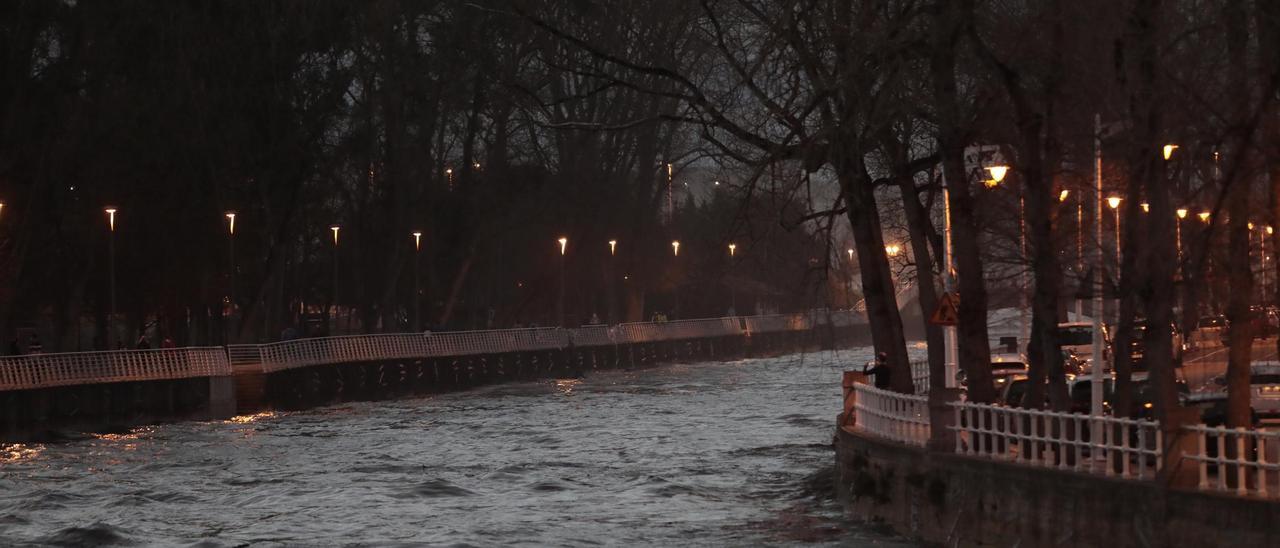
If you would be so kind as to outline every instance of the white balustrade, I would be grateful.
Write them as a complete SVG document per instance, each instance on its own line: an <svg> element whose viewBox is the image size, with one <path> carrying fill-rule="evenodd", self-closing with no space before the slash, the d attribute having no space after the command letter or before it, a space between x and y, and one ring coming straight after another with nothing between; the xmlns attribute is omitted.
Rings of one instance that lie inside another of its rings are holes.
<svg viewBox="0 0 1280 548"><path fill-rule="evenodd" d="M861 383L854 385L856 396L854 408L855 414L855 428L873 435L910 445L923 447L929 439L931 430L929 417L928 400L927 396L909 395L875 388L870 385Z"/></svg>
<svg viewBox="0 0 1280 548"><path fill-rule="evenodd" d="M806 329L815 323L812 313L740 318L736 317L622 324L615 326L587 326L571 329L543 328L425 333L363 335L300 339L257 345L230 345L224 348L197 348L31 355L0 358L0 390L132 380L146 380L230 374L232 366L272 372L316 365L351 362L454 356L562 349L571 346L597 346L735 336L743 334L744 328L760 332Z"/></svg>
<svg viewBox="0 0 1280 548"><path fill-rule="evenodd" d="M1199 488L1203 490L1230 492L1242 496L1254 496L1271 498L1280 497L1280 432L1240 428L1211 427L1202 425L1184 427L1197 438L1197 453L1185 453L1184 457L1199 463Z"/></svg>
<svg viewBox="0 0 1280 548"><path fill-rule="evenodd" d="M919 360L910 362L911 372L912 379L916 394L923 395L929 393L930 381L930 375L929 364L927 360Z"/></svg>
<svg viewBox="0 0 1280 548"><path fill-rule="evenodd" d="M85 384L158 380L231 375L231 367L223 348L192 347L188 348L38 354L0 357L0 391L30 389Z"/></svg>
<svg viewBox="0 0 1280 548"><path fill-rule="evenodd" d="M955 409L956 453L1036 466L1132 479L1152 479L1161 466L1162 438L1158 423L1152 421L1095 416L959 402L951 404Z"/></svg>

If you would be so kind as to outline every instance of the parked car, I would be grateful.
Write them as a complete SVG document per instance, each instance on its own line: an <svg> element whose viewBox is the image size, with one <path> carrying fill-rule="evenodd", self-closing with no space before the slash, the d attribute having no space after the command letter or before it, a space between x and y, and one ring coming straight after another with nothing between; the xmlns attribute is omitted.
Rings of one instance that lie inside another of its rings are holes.
<svg viewBox="0 0 1280 548"><path fill-rule="evenodd" d="M1259 417L1268 418L1280 417L1280 362L1268 360L1253 362L1250 374L1250 401L1254 414ZM1198 390L1196 401L1203 403L1216 400L1220 398L1225 400L1227 389L1226 374L1213 377Z"/></svg>
<svg viewBox="0 0 1280 548"><path fill-rule="evenodd" d="M1087 360L1092 358L1093 348L1093 324L1089 322L1067 322L1058 324L1058 340L1060 348L1064 351L1071 352L1080 358ZM1103 324L1102 331L1104 352L1109 346L1110 339L1107 327Z"/></svg>
<svg viewBox="0 0 1280 548"><path fill-rule="evenodd" d="M1213 316L1204 316L1198 320L1195 330L1188 337L1188 349L1196 350L1215 347L1223 345L1225 341L1227 322L1226 318L1220 314Z"/></svg>
<svg viewBox="0 0 1280 548"><path fill-rule="evenodd" d="M1148 326L1146 320L1135 320L1131 333L1128 350L1132 363L1133 371L1137 372L1148 370L1145 362L1146 350L1144 337ZM1174 323L1170 323L1169 328L1171 334L1172 356L1176 368L1181 366L1183 355L1187 347L1180 329Z"/></svg>
<svg viewBox="0 0 1280 548"><path fill-rule="evenodd" d="M991 367L993 379L998 393L1010 379L1020 375L1025 376L1028 366L1025 357L1020 354L993 354L991 358Z"/></svg>

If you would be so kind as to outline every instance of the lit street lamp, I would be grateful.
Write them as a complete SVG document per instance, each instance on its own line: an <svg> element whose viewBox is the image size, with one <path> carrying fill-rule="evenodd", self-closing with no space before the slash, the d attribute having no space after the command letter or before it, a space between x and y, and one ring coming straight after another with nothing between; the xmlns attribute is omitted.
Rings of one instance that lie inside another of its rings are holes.
<svg viewBox="0 0 1280 548"><path fill-rule="evenodd" d="M1189 212L1187 208L1179 208L1175 211L1177 218L1175 222L1175 227L1177 251L1177 255L1179 263L1179 272L1181 268L1182 253L1181 248L1181 223L1187 216Z"/></svg>
<svg viewBox="0 0 1280 548"><path fill-rule="evenodd" d="M417 332L421 331L420 311L420 257L421 241L422 231L415 231L410 234L412 234L414 242L414 253L413 270L414 286L412 302L413 310L413 331Z"/></svg>
<svg viewBox="0 0 1280 548"><path fill-rule="evenodd" d="M674 298L672 314L672 319L679 319L680 301L679 297L680 295L680 286L678 276L678 271L676 271L677 278L673 281L674 291ZM673 250L673 265L675 265L674 261L678 260L680 243L677 239L671 243Z"/></svg>
<svg viewBox="0 0 1280 548"><path fill-rule="evenodd" d="M1119 207L1123 198L1114 196L1107 198L1107 205L1113 209L1114 215L1115 239L1115 251L1117 274L1118 275L1120 266L1121 256L1121 243L1120 214Z"/></svg>
<svg viewBox="0 0 1280 548"><path fill-rule="evenodd" d="M233 334L237 332L234 323L234 316L236 309L237 300L236 283L236 270L235 241L234 237L236 214L234 211L228 211L224 214L228 221L229 249L229 273L228 277L230 305L226 319L227 338L228 342L234 342Z"/></svg>
<svg viewBox="0 0 1280 548"><path fill-rule="evenodd" d="M330 335L335 335L337 328L337 311L339 292L339 271L338 250L340 225L334 224L329 227L332 233L333 248L332 259L331 311L329 315L331 319Z"/></svg>
<svg viewBox="0 0 1280 548"><path fill-rule="evenodd" d="M728 246L730 264L729 265L731 275L735 270L734 265L735 261L736 245L735 243L729 243ZM736 316L736 290L731 280L730 285L731 301L731 307L729 316Z"/></svg>
<svg viewBox="0 0 1280 548"><path fill-rule="evenodd" d="M568 237L560 237L558 240L560 250L560 254L559 299L558 309L559 323L559 327L565 327L565 261Z"/></svg>
<svg viewBox="0 0 1280 548"><path fill-rule="evenodd" d="M110 350L115 346L114 342L116 338L115 327L115 319L117 307L116 288L115 249L114 238L115 240L115 220L118 209L110 206L103 209L108 216L109 228L109 238L108 242L109 250L109 293L110 313L108 321L108 326L107 349Z"/></svg>
<svg viewBox="0 0 1280 548"><path fill-rule="evenodd" d="M1175 150L1179 148L1179 145L1169 144L1165 144L1162 149L1163 157L1166 161L1170 160Z"/></svg>
<svg viewBox="0 0 1280 548"><path fill-rule="evenodd" d="M1209 224L1211 216L1211 212L1207 211L1204 211L1198 214L1199 219L1204 223Z"/></svg>
<svg viewBox="0 0 1280 548"><path fill-rule="evenodd" d="M610 253L607 276L608 280L607 287L607 320L611 325L617 323L616 305L617 297L616 278L616 247L618 242L615 238L608 241Z"/></svg>

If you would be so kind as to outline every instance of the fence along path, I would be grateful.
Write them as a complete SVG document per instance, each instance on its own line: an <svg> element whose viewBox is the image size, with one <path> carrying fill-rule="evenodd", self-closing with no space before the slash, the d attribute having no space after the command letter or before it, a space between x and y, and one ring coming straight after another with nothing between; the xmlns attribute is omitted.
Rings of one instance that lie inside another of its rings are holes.
<svg viewBox="0 0 1280 548"><path fill-rule="evenodd" d="M187 348L41 354L0 357L0 391L46 388L71 385L139 381L146 381L231 375L231 365L223 347L189 347Z"/></svg>
<svg viewBox="0 0 1280 548"><path fill-rule="evenodd" d="M701 319L569 328L541 328L425 333L356 335L292 340L273 343L166 349L44 354L0 357L0 391L31 389L70 385L232 375L233 368L271 372L318 365L392 359L405 359L563 349L572 346L583 347L643 343L801 330L820 325L851 326L859 321L851 311L817 310L799 314Z"/></svg>

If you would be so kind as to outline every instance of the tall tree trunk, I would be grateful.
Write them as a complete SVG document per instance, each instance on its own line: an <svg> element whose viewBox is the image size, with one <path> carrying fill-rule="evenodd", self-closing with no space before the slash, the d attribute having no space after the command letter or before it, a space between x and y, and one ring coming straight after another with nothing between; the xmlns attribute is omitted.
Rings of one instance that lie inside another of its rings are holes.
<svg viewBox="0 0 1280 548"><path fill-rule="evenodd" d="M1250 374L1253 333L1250 309L1253 286L1249 244L1250 237L1249 214L1250 185L1248 178L1241 176L1248 152L1245 145L1250 137L1237 128L1228 137L1228 147L1225 155L1234 166L1229 179L1224 182L1228 215L1228 276L1230 289L1227 314L1229 324L1227 382L1228 397L1226 418L1228 427L1246 427L1251 425ZM1242 124L1249 110L1249 98L1246 50L1249 38L1245 6L1240 2L1227 2L1224 6L1228 56L1228 95L1234 97L1238 105L1234 117L1237 124Z"/></svg>
<svg viewBox="0 0 1280 548"><path fill-rule="evenodd" d="M990 346L987 321L988 299L980 244L978 223L963 157L966 142L955 70L955 51L964 28L971 23L972 3L940 0L933 5L934 26L930 60L933 100L939 113L938 138L951 205L953 254L960 298L957 328L958 364L968 380L968 396L971 401L986 403L994 401L996 396L990 366ZM945 261L942 270L947 268Z"/></svg>
<svg viewBox="0 0 1280 548"><path fill-rule="evenodd" d="M934 262L930 254L929 233L932 232L928 213L919 199L911 172L907 172L905 161L895 162L899 167L897 183L903 201L904 209L916 270L916 281L919 298L919 303L928 350L929 374L929 387L946 387L945 341L942 327L927 321L937 305L938 300L934 270Z"/></svg>
<svg viewBox="0 0 1280 548"><path fill-rule="evenodd" d="M853 152L839 154L838 169L841 187L848 205L847 216L851 226L862 276L862 285L874 348L886 354L893 390L903 393L914 392L900 313L898 308L884 242L880 218L872 184L860 155Z"/></svg>

